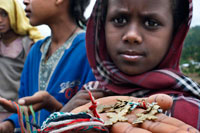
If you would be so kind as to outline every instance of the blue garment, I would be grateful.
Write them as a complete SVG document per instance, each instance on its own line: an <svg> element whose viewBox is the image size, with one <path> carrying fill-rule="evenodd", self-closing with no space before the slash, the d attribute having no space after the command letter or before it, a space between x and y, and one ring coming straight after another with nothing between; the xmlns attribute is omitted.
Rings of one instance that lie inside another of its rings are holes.
<svg viewBox="0 0 200 133"><path fill-rule="evenodd" d="M85 41L85 33L79 33L73 41L71 47L64 52L63 56L60 60L50 80L46 91L56 98L56 99L64 105L65 104L71 99L73 95L75 95L77 91L81 89L82 86L86 83L90 81L94 81L95 79L92 72L88 62L86 54ZM40 49L42 45L48 38L48 37L43 40L38 41L31 49L24 66L24 68L21 79L21 85L19 91L19 97L31 96L35 93L39 91L38 89L39 81L39 68L42 54ZM44 109L36 113L36 120L41 127L42 123L51 113ZM16 128L19 127L18 118L17 114L14 114L7 119L8 120L12 120Z"/></svg>

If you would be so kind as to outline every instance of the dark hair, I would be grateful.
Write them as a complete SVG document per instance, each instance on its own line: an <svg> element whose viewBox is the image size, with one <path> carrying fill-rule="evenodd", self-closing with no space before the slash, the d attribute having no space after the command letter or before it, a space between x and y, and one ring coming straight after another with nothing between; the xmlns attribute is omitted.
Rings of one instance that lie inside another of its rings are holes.
<svg viewBox="0 0 200 133"><path fill-rule="evenodd" d="M69 0L70 4L69 5L70 9L69 7L69 12L72 18L80 28L84 28L85 24L86 26L87 20L84 16L85 9L86 9L90 2L90 0Z"/></svg>
<svg viewBox="0 0 200 133"><path fill-rule="evenodd" d="M172 4L173 17L174 29L174 33L176 33L182 23L186 22L188 18L189 14L189 1L187 0L171 0Z"/></svg>

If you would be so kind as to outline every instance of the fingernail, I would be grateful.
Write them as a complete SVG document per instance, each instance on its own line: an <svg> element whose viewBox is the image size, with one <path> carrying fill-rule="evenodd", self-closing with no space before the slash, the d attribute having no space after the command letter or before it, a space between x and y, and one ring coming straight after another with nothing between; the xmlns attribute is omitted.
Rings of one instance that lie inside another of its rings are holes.
<svg viewBox="0 0 200 133"><path fill-rule="evenodd" d="M25 100L21 99L20 100L19 98L18 103L22 105L25 104Z"/></svg>

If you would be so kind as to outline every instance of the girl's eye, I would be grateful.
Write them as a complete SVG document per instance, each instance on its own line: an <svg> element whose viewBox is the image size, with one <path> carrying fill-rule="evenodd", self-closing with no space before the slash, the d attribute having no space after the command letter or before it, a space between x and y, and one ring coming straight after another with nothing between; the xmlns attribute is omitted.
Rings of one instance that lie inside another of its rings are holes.
<svg viewBox="0 0 200 133"><path fill-rule="evenodd" d="M156 28L161 25L156 21L154 20L146 20L144 24L147 28Z"/></svg>
<svg viewBox="0 0 200 133"><path fill-rule="evenodd" d="M127 18L123 17L117 17L119 18L115 18L112 20L113 22L116 26L121 26L125 25L128 21Z"/></svg>
<svg viewBox="0 0 200 133"><path fill-rule="evenodd" d="M3 12L0 12L0 15L3 17L7 17L8 15L5 11L1 11Z"/></svg>

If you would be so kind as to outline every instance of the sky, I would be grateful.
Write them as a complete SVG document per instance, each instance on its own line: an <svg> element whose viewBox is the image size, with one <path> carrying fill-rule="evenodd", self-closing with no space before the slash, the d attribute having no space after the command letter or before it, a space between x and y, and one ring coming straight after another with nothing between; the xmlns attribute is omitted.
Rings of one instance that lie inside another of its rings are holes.
<svg viewBox="0 0 200 133"><path fill-rule="evenodd" d="M191 27L193 27L197 25L200 25L200 0L193 0L193 17ZM50 29L45 25L40 25L42 26L38 26L38 28L43 36L47 36L50 35ZM91 2L85 13L85 16L88 17L89 17L90 14L93 8L93 6L95 2L95 0L91 0ZM17 0L22 4L23 4L22 1L24 0Z"/></svg>
<svg viewBox="0 0 200 133"><path fill-rule="evenodd" d="M193 0L193 5L194 6L193 9L194 7L193 12L194 10L193 15L192 25L190 26L200 25L200 0Z"/></svg>

